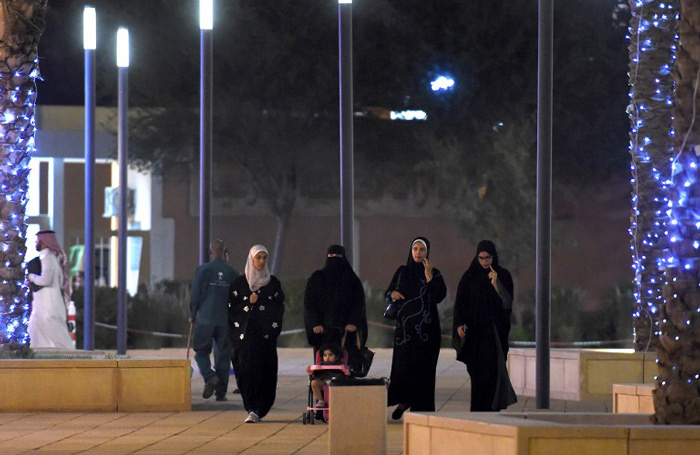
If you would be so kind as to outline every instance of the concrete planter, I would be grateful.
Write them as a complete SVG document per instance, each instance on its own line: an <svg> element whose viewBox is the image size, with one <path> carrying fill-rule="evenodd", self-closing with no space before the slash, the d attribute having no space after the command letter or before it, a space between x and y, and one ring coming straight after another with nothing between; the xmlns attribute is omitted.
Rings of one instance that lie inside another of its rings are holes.
<svg viewBox="0 0 700 455"><path fill-rule="evenodd" d="M636 414L554 413L537 412L533 413L445 413L435 414L407 413L404 417L404 455L443 455L465 453L476 455L547 455L556 454L579 455L589 454L604 455L647 455L693 453L700 453L700 426L659 426L649 425L649 415Z"/></svg>
<svg viewBox="0 0 700 455"><path fill-rule="evenodd" d="M654 352L643 353L620 349L552 349L550 364L550 395L552 399L574 400L578 401L589 400L612 400L613 383L649 383L657 373L656 356ZM536 388L536 363L535 350L515 348L508 352L508 367L513 387L518 395L535 396Z"/></svg>
<svg viewBox="0 0 700 455"><path fill-rule="evenodd" d="M37 412L54 411L77 412L110 412L187 411L191 410L190 373L190 361L185 359L142 358L106 359L85 359L0 360L0 412Z"/></svg>
<svg viewBox="0 0 700 455"><path fill-rule="evenodd" d="M631 413L654 414L655 411L653 401L653 391L656 384L615 384L613 387L613 412L618 413Z"/></svg>

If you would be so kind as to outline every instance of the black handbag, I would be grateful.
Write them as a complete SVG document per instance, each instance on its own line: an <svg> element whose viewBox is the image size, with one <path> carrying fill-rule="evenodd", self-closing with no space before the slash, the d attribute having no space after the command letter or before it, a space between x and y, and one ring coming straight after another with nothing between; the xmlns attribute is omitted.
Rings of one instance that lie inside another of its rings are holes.
<svg viewBox="0 0 700 455"><path fill-rule="evenodd" d="M390 320L398 320L398 314L401 308L401 302L397 301L392 301L390 297L387 297L387 306L383 314L383 318Z"/></svg>
<svg viewBox="0 0 700 455"><path fill-rule="evenodd" d="M383 318L390 320L397 320L403 301L395 301L391 299L391 292L386 297L387 306L383 314ZM395 288L395 290L398 290L401 278L401 274L399 274Z"/></svg>
<svg viewBox="0 0 700 455"><path fill-rule="evenodd" d="M361 346L360 340L361 336L358 330L355 334L357 349L348 349L348 367L352 377L361 378L366 377L371 367L374 355L374 352L365 346ZM347 330L342 339L342 345L344 349L347 336Z"/></svg>

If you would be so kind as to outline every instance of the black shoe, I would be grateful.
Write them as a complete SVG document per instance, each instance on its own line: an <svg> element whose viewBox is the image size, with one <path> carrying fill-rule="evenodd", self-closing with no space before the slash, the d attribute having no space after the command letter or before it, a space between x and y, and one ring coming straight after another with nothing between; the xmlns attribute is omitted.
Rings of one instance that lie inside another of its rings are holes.
<svg viewBox="0 0 700 455"><path fill-rule="evenodd" d="M390 417L394 420L400 420L402 416L405 411L409 409L409 405L405 404L399 404L392 413Z"/></svg>
<svg viewBox="0 0 700 455"><path fill-rule="evenodd" d="M224 395L217 395L216 397L216 401L228 401L227 397Z"/></svg>
<svg viewBox="0 0 700 455"><path fill-rule="evenodd" d="M235 388L235 390L231 393L236 394L241 394L240 390L239 388Z"/></svg>
<svg viewBox="0 0 700 455"><path fill-rule="evenodd" d="M214 394L216 386L219 382L219 378L215 375L211 375L205 382L205 386L203 392L202 397L206 399L210 398Z"/></svg>

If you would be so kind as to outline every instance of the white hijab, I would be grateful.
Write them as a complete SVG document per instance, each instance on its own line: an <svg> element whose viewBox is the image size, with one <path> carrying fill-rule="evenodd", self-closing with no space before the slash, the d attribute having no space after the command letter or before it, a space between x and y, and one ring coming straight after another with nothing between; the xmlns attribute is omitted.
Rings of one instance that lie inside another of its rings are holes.
<svg viewBox="0 0 700 455"><path fill-rule="evenodd" d="M268 251L263 245L255 245L250 249L245 268L245 275L249 285L249 289L254 292L266 285L270 282L270 274L267 264L267 262L263 270L259 271L253 266L253 257L260 252L264 252L269 255Z"/></svg>

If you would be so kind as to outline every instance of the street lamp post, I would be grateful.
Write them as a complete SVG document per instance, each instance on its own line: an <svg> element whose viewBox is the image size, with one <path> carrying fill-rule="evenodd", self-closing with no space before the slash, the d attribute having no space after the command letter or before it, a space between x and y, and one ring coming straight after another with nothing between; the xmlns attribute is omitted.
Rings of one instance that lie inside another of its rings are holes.
<svg viewBox="0 0 700 455"><path fill-rule="evenodd" d="M552 187L551 182L552 164L552 114L553 56L553 0L539 0L538 55L538 104L537 127L537 161L536 258L536 409L550 409L550 372L551 298L551 207Z"/></svg>
<svg viewBox="0 0 700 455"><path fill-rule="evenodd" d="M84 56L85 64L84 85L85 93L84 136L85 158L85 203L84 244L84 334L83 346L85 350L94 350L94 326L95 320L94 301L94 189L95 147L95 109L96 105L95 64L96 40L96 12L94 7L85 7L83 16L84 22Z"/></svg>
<svg viewBox="0 0 700 455"><path fill-rule="evenodd" d="M213 102L212 78L213 56L213 0L200 0L200 156L199 227L199 263L203 264L209 260L209 249L211 230L211 181Z"/></svg>
<svg viewBox="0 0 700 455"><path fill-rule="evenodd" d="M128 185L127 176L128 142L127 117L128 105L128 78L129 56L129 40L128 29L120 28L117 34L118 97L118 162L119 166L118 239L118 290L117 341L117 353L123 356L126 352L127 340L127 323L126 300L127 296L126 283L127 228L127 199Z"/></svg>
<svg viewBox="0 0 700 455"><path fill-rule="evenodd" d="M352 74L352 0L338 0L339 18L339 68L340 90L340 182L341 242L347 252L347 258L351 266L355 266L354 235L354 173L353 140L353 98L352 87L353 83Z"/></svg>

